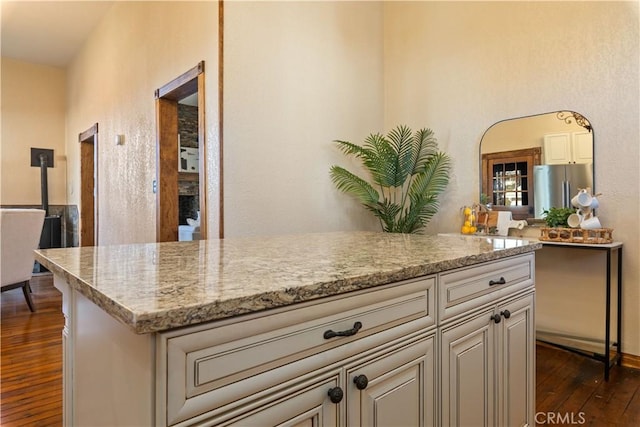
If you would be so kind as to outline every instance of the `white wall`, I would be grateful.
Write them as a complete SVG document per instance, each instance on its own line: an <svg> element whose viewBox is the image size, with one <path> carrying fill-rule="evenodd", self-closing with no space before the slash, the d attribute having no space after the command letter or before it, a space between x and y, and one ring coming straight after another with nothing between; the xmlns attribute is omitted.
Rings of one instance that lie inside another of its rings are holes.
<svg viewBox="0 0 640 427"><path fill-rule="evenodd" d="M69 67L68 78L67 152L69 160L69 203L78 205L80 175L78 134L98 122L98 166L99 218L98 241L100 245L109 244L155 241L155 215L156 199L151 187L156 171L156 124L154 91L205 60L206 143L208 171L208 231L212 237L218 235L218 194L219 188L218 119L218 5L215 1L177 2L147 2L116 2L107 15L88 39L82 50ZM125 135L125 145L116 145L114 141L117 134Z"/></svg>
<svg viewBox="0 0 640 427"><path fill-rule="evenodd" d="M0 205L41 205L41 173L40 168L30 166L30 158L31 148L54 149L54 168L48 168L47 175L49 204L66 205L66 181L67 163L65 153L65 71L61 68L39 65L3 57L1 63L1 122L2 120L0 147Z"/></svg>
<svg viewBox="0 0 640 427"><path fill-rule="evenodd" d="M478 145L483 132L494 123L503 119L565 109L579 112L589 119L594 129L595 183L597 191L603 193L599 215L604 225L614 228L614 238L624 242L624 303L623 310L624 352L639 355L640 349L640 226L635 214L640 206L640 147L639 19L638 2L385 2L385 123L389 126L401 120L415 126L424 124L433 128L442 145L454 158L454 177L441 211L456 212L462 206L478 200L479 176ZM562 325L564 321L584 334L593 335L602 328L604 314L590 310L592 306L603 307L603 261L594 262L573 250L565 257L583 259L583 268L574 281L545 279L564 270L563 263L548 261L554 257L540 256L539 300L554 298L554 286L577 296L591 295L590 305L574 306L564 312L548 305L537 304L538 322L551 323L556 315L556 323ZM430 232L456 231L461 220L454 215L438 215L429 226Z"/></svg>
<svg viewBox="0 0 640 427"><path fill-rule="evenodd" d="M382 4L369 2L332 2L225 2L224 115L224 180L225 236L258 235L337 230L367 229L380 230L379 226L361 206L347 196L337 192L329 178L329 167L337 163L355 170L355 166L339 152L332 140L341 139L361 143L369 133L383 131L382 26Z"/></svg>

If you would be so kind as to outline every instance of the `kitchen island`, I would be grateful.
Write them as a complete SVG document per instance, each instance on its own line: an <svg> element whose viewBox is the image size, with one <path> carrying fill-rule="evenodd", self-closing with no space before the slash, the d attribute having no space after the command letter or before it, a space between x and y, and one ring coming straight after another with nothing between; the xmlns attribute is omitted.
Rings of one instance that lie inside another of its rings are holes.
<svg viewBox="0 0 640 427"><path fill-rule="evenodd" d="M541 243L501 238L478 239L461 236L425 236L362 232L339 232L283 236L43 250L37 251L36 259L54 273L54 284L63 293L64 415L66 425L299 425L311 421L319 425L371 425L397 422L413 425L462 424L482 418L482 424L533 422L533 347L534 252ZM509 400L499 398L512 390ZM513 379L504 375L515 370Z"/></svg>

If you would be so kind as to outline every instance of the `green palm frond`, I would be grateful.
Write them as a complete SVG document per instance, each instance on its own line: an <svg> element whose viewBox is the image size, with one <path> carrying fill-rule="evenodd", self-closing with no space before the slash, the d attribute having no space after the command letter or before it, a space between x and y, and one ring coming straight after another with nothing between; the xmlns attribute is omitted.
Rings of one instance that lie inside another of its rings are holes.
<svg viewBox="0 0 640 427"><path fill-rule="evenodd" d="M438 208L437 198L435 196L423 195L422 197L412 200L400 222L398 228L402 230L403 233L412 233L419 232L431 219L437 212Z"/></svg>
<svg viewBox="0 0 640 427"><path fill-rule="evenodd" d="M415 174L421 170L431 156L433 156L438 150L437 141L433 135L433 131L427 128L423 128L415 133L412 143L412 173Z"/></svg>
<svg viewBox="0 0 640 427"><path fill-rule="evenodd" d="M417 174L409 190L409 197L413 200L424 194L431 195L437 195L443 192L449 181L450 159L448 155L444 153L435 153L423 166L422 171Z"/></svg>
<svg viewBox="0 0 640 427"><path fill-rule="evenodd" d="M394 150L395 170L395 175L393 181L395 187L399 187L403 185L409 175L413 173L413 164L414 152L413 141L411 133L411 129L405 126L399 126L399 127L389 132L387 137Z"/></svg>
<svg viewBox="0 0 640 427"><path fill-rule="evenodd" d="M384 187L394 187L396 172L396 160L397 154L389 141L382 134L372 134L364 141L364 147L368 148L373 154L370 159L366 159L363 163L365 167L369 170L375 183Z"/></svg>
<svg viewBox="0 0 640 427"><path fill-rule="evenodd" d="M348 155L352 154L360 158L366 158L369 154L367 149L356 144L346 141L338 140L334 140L338 145L339 149L344 153Z"/></svg>
<svg viewBox="0 0 640 427"><path fill-rule="evenodd" d="M368 209L373 212L376 217L380 219L382 225L383 231L388 232L397 232L396 218L400 212L402 208L400 205L393 203L388 200L384 200L383 202L379 202L374 206L367 206L367 210Z"/></svg>
<svg viewBox="0 0 640 427"><path fill-rule="evenodd" d="M398 126L385 136L378 134L370 134L360 146L347 141L335 140L339 147L345 154L354 156L359 159L370 174L374 184L380 187L381 193L365 180L338 166L333 166L330 171L332 180L338 189L357 198L364 206L380 219L383 231L390 232L410 233L419 232L437 212L439 206L438 197L445 189L449 181L450 159L446 154L438 151L437 143L432 130L424 128L412 135L412 130L405 126Z"/></svg>
<svg viewBox="0 0 640 427"><path fill-rule="evenodd" d="M338 166L332 166L330 172L331 179L339 190L355 197L363 204L368 207L377 205L379 201L379 194L368 182L343 168Z"/></svg>

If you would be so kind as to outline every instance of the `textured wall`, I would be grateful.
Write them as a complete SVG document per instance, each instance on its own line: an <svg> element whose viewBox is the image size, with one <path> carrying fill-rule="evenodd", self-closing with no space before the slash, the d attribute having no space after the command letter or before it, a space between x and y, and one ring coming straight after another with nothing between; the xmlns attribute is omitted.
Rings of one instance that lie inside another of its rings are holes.
<svg viewBox="0 0 640 427"><path fill-rule="evenodd" d="M48 168L49 204L66 204L67 164L65 153L65 71L60 68L34 64L3 57L1 64L1 89L2 121L0 145L0 205L41 205L41 173L39 168L30 166L30 148L54 149L54 168Z"/></svg>
<svg viewBox="0 0 640 427"><path fill-rule="evenodd" d="M99 126L98 169L99 219L98 244L106 244L155 241L155 195L151 190L156 171L156 127L154 91L204 60L206 81L206 145L209 168L208 172L209 230L211 236L217 236L218 188L218 156L217 11L217 2L116 2L108 14L86 42L81 53L75 58L68 71L68 87L67 146L69 161L69 200L78 203L79 163L79 151L77 135L97 122ZM119 134L125 135L125 145L115 145L114 138Z"/></svg>
<svg viewBox="0 0 640 427"><path fill-rule="evenodd" d="M381 131L383 92L382 67L382 9L380 4L368 2L225 2L224 118L225 236L287 233L370 228L378 230L379 226L362 207L346 196L337 192L329 180L329 166L336 163L351 166L331 141L344 138L359 143L371 132Z"/></svg>
<svg viewBox="0 0 640 427"><path fill-rule="evenodd" d="M639 59L638 2L385 2L385 123L392 124L401 121L415 126L425 124L433 127L442 145L454 158L454 178L442 211L451 213L478 198L479 175L478 146L483 132L495 122L509 118L565 109L580 112L590 120L594 128L596 190L603 193L599 215L604 224L615 229L614 237L624 242L624 352L640 355L640 311L640 228L636 213L640 205ZM583 260L570 276L562 256L539 256L539 301L560 300L554 305L540 303L537 307L538 322L592 336L603 328L603 259L595 260L573 250L564 257ZM460 224L457 215L439 215L430 227L431 232L455 231ZM566 298L567 293L581 298Z"/></svg>

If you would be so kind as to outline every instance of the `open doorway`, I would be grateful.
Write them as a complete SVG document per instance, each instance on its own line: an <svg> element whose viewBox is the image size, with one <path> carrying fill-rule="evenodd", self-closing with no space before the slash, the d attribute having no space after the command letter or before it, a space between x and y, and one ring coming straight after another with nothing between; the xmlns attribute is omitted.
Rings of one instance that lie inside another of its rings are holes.
<svg viewBox="0 0 640 427"><path fill-rule="evenodd" d="M156 90L157 150L156 203L156 215L157 221L156 238L158 242L179 240L179 228L189 229L188 224L199 220L199 229L191 228L190 238L206 239L206 177L204 79L204 60L198 65L160 88Z"/></svg>
<svg viewBox="0 0 640 427"><path fill-rule="evenodd" d="M80 246L96 246L98 241L98 210L97 206L98 200L98 190L97 186L98 180L98 164L97 159L98 147L98 124L96 123L90 128L79 134L80 152L80 235L79 242Z"/></svg>

